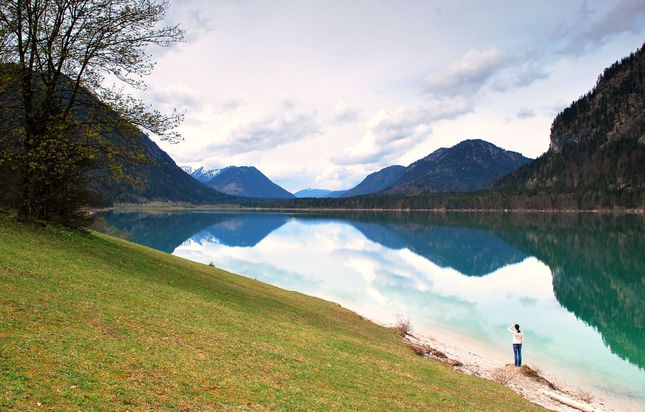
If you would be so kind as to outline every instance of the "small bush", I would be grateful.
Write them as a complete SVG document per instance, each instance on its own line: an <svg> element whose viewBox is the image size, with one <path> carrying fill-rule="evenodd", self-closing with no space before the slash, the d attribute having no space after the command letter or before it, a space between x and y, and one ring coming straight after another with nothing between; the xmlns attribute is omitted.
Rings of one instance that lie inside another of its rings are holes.
<svg viewBox="0 0 645 412"><path fill-rule="evenodd" d="M409 319L400 314L397 314L396 317L395 329L396 329L399 335L403 337L407 335L411 335L411 334L413 330L411 323Z"/></svg>
<svg viewBox="0 0 645 412"><path fill-rule="evenodd" d="M416 354L420 356L424 356L428 354L430 351L430 349L424 345L420 344L412 343L408 343L408 347L410 347Z"/></svg>

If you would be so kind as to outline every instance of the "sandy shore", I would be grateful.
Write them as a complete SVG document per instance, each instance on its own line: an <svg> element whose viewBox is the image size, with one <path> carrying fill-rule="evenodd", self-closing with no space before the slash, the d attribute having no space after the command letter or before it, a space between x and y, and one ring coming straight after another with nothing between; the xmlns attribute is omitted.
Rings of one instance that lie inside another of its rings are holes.
<svg viewBox="0 0 645 412"><path fill-rule="evenodd" d="M605 411L609 412L625 410L623 406L613 405L611 401L597 397L561 382L555 377L548 376L537 368L528 367L516 368L511 364L506 365L467 350L446 344L430 337L407 334L402 338L418 355L437 359L464 373L496 381L503 384L530 401L553 411L590 411Z"/></svg>

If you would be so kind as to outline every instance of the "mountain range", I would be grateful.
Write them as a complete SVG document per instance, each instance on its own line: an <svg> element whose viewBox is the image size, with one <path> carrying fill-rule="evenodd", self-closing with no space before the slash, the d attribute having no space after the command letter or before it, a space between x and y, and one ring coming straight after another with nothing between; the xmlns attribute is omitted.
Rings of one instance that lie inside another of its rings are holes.
<svg viewBox="0 0 645 412"><path fill-rule="evenodd" d="M267 199L282 200L295 199L294 195L275 183L253 166L231 166L220 169L197 168L185 167L181 168L143 132L134 127L121 129L105 127L101 131L101 137L112 146L126 148L121 150L141 154L145 162L135 163L121 160L122 173L129 179L116 180L99 169L91 181L91 186L98 196L93 202L93 206L103 206L118 203L143 203L155 201L203 204L208 203L242 203L250 199ZM370 174L354 187L347 190L330 191L314 190L298 192L298 196L347 198L378 193L416 194L422 192L476 190L482 188L495 178L512 170L528 160L520 155L511 153L483 141L465 141L452 148L443 148L408 166L393 165ZM117 116L87 92L87 107L105 107L98 110L101 117ZM5 187L0 182L0 190Z"/></svg>
<svg viewBox="0 0 645 412"><path fill-rule="evenodd" d="M254 167L241 167L231 166L220 169L210 169L203 167L195 169L189 166L182 166L183 170L197 180L218 191L229 195L262 199L321 198L346 198L377 193L414 195L422 193L445 192L465 192L483 189L500 177L532 161L518 153L505 150L480 139L464 140L453 147L440 149L406 167L398 165L390 166L370 174L354 187L347 190L306 189L296 192L295 196L273 182Z"/></svg>
<svg viewBox="0 0 645 412"><path fill-rule="evenodd" d="M500 207L497 203L503 193L514 193L515 198L508 207L516 207L528 196L534 199L529 207L544 208L548 205L558 206L546 197L556 194L567 197L567 205L577 198L575 207L610 200L610 204L639 205L645 200L645 78L645 52L642 48L607 68L599 77L594 88L557 115L552 124L549 150L535 161L515 152L505 150L481 139L469 139L447 148L441 148L407 166L395 165L384 168L368 175L355 187L345 190L308 189L297 192L295 197L349 198L368 195L421 196L437 193L462 193L489 190L477 196L487 197L491 207ZM191 175L211 188L228 195L258 198L291 199L295 196L274 183L254 167L230 167L218 170L197 169L189 171Z"/></svg>
<svg viewBox="0 0 645 412"><path fill-rule="evenodd" d="M518 153L505 150L480 139L465 140L450 148L441 148L407 166L393 165L372 173L350 190L306 189L292 194L273 182L254 166L230 167L212 170L203 167L182 169L144 133L133 127L124 129L105 127L100 130L101 137L110 145L144 155L146 162L134 163L121 160L122 174L130 178L118 180L103 176L102 170L97 170L91 181L91 187L99 195L93 205L108 205L120 202L138 202L165 201L201 204L210 203L243 203L250 198L288 200L296 197L359 198L364 200L351 199L351 207L382 207L392 203L399 207L409 207L399 199L413 197L426 199L415 203L413 207L472 208L556 208L641 207L645 202L645 78L645 52L642 48L607 68L599 77L594 88L557 115L552 124L549 150L534 162ZM0 189L6 203L15 192L16 181L11 164L0 165ZM13 116L9 104L16 97L5 91L0 116L10 129ZM465 195L436 197L429 194L470 192L492 189L469 197ZM104 107L90 93L86 93L88 107ZM333 202L328 198L327 207L349 207L350 203ZM106 119L117 115L105 107L100 116ZM389 195L376 198L364 199L366 195ZM11 145L10 132L5 139Z"/></svg>
<svg viewBox="0 0 645 412"><path fill-rule="evenodd" d="M645 43L638 50L605 69L592 89L558 114L552 123L549 150L533 161L511 152L499 152L483 141L465 141L449 149L440 149L429 156L408 166L405 174L389 188L376 194L345 199L302 199L282 205L286 207L323 208L461 209L510 210L564 210L643 209L645 205L645 98Z"/></svg>
<svg viewBox="0 0 645 412"><path fill-rule="evenodd" d="M487 187L499 178L526 164L531 163L530 159L518 153L502 149L488 142L478 139L465 140L450 148L440 148L426 157L409 165L398 179L382 192L386 194L397 194L414 195L441 192L469 192L483 189Z"/></svg>
<svg viewBox="0 0 645 412"><path fill-rule="evenodd" d="M296 198L319 198L336 197L335 194L345 192L343 191L335 191L327 189L306 188L298 191L294 193Z"/></svg>
<svg viewBox="0 0 645 412"><path fill-rule="evenodd" d="M405 167L398 165L390 166L370 174L357 185L349 190L334 191L321 189L309 189L295 193L297 197L340 198L374 194L394 194L415 195L440 192L468 192L484 189L501 177L532 161L517 152L507 151L481 139L465 140L450 148L441 148Z"/></svg>

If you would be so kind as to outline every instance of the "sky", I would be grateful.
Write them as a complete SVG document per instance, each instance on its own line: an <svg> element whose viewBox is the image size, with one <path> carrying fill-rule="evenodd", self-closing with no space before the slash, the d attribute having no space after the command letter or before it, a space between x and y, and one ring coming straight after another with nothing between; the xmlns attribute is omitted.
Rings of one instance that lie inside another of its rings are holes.
<svg viewBox="0 0 645 412"><path fill-rule="evenodd" d="M645 0L561 1L433 1L371 0L335 1L173 0L165 21L186 28L185 41L168 48L150 50L157 63L154 72L145 79L148 86L138 97L165 113L176 109L186 115L178 130L184 138L180 143L157 142L178 164L196 167L255 166L269 178L291 192L306 188L348 189L360 182L367 174L397 163L405 166L441 147L449 147L465 139L479 138L533 158L548 150L550 126L556 114L592 88L603 69L642 46L645 36Z"/></svg>

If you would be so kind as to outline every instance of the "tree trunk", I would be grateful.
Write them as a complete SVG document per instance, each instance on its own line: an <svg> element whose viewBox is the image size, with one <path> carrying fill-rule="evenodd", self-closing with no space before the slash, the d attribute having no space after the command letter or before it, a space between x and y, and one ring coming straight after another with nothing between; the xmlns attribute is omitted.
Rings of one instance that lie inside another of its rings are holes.
<svg viewBox="0 0 645 412"><path fill-rule="evenodd" d="M39 205L40 203L39 195L42 191L42 182L39 182L34 170L34 163L38 161L36 150L38 146L37 142L41 140L38 133L35 119L33 117L33 113L27 113L25 121L25 138L23 143L24 157L24 170L18 207L18 219L27 222L42 218Z"/></svg>

